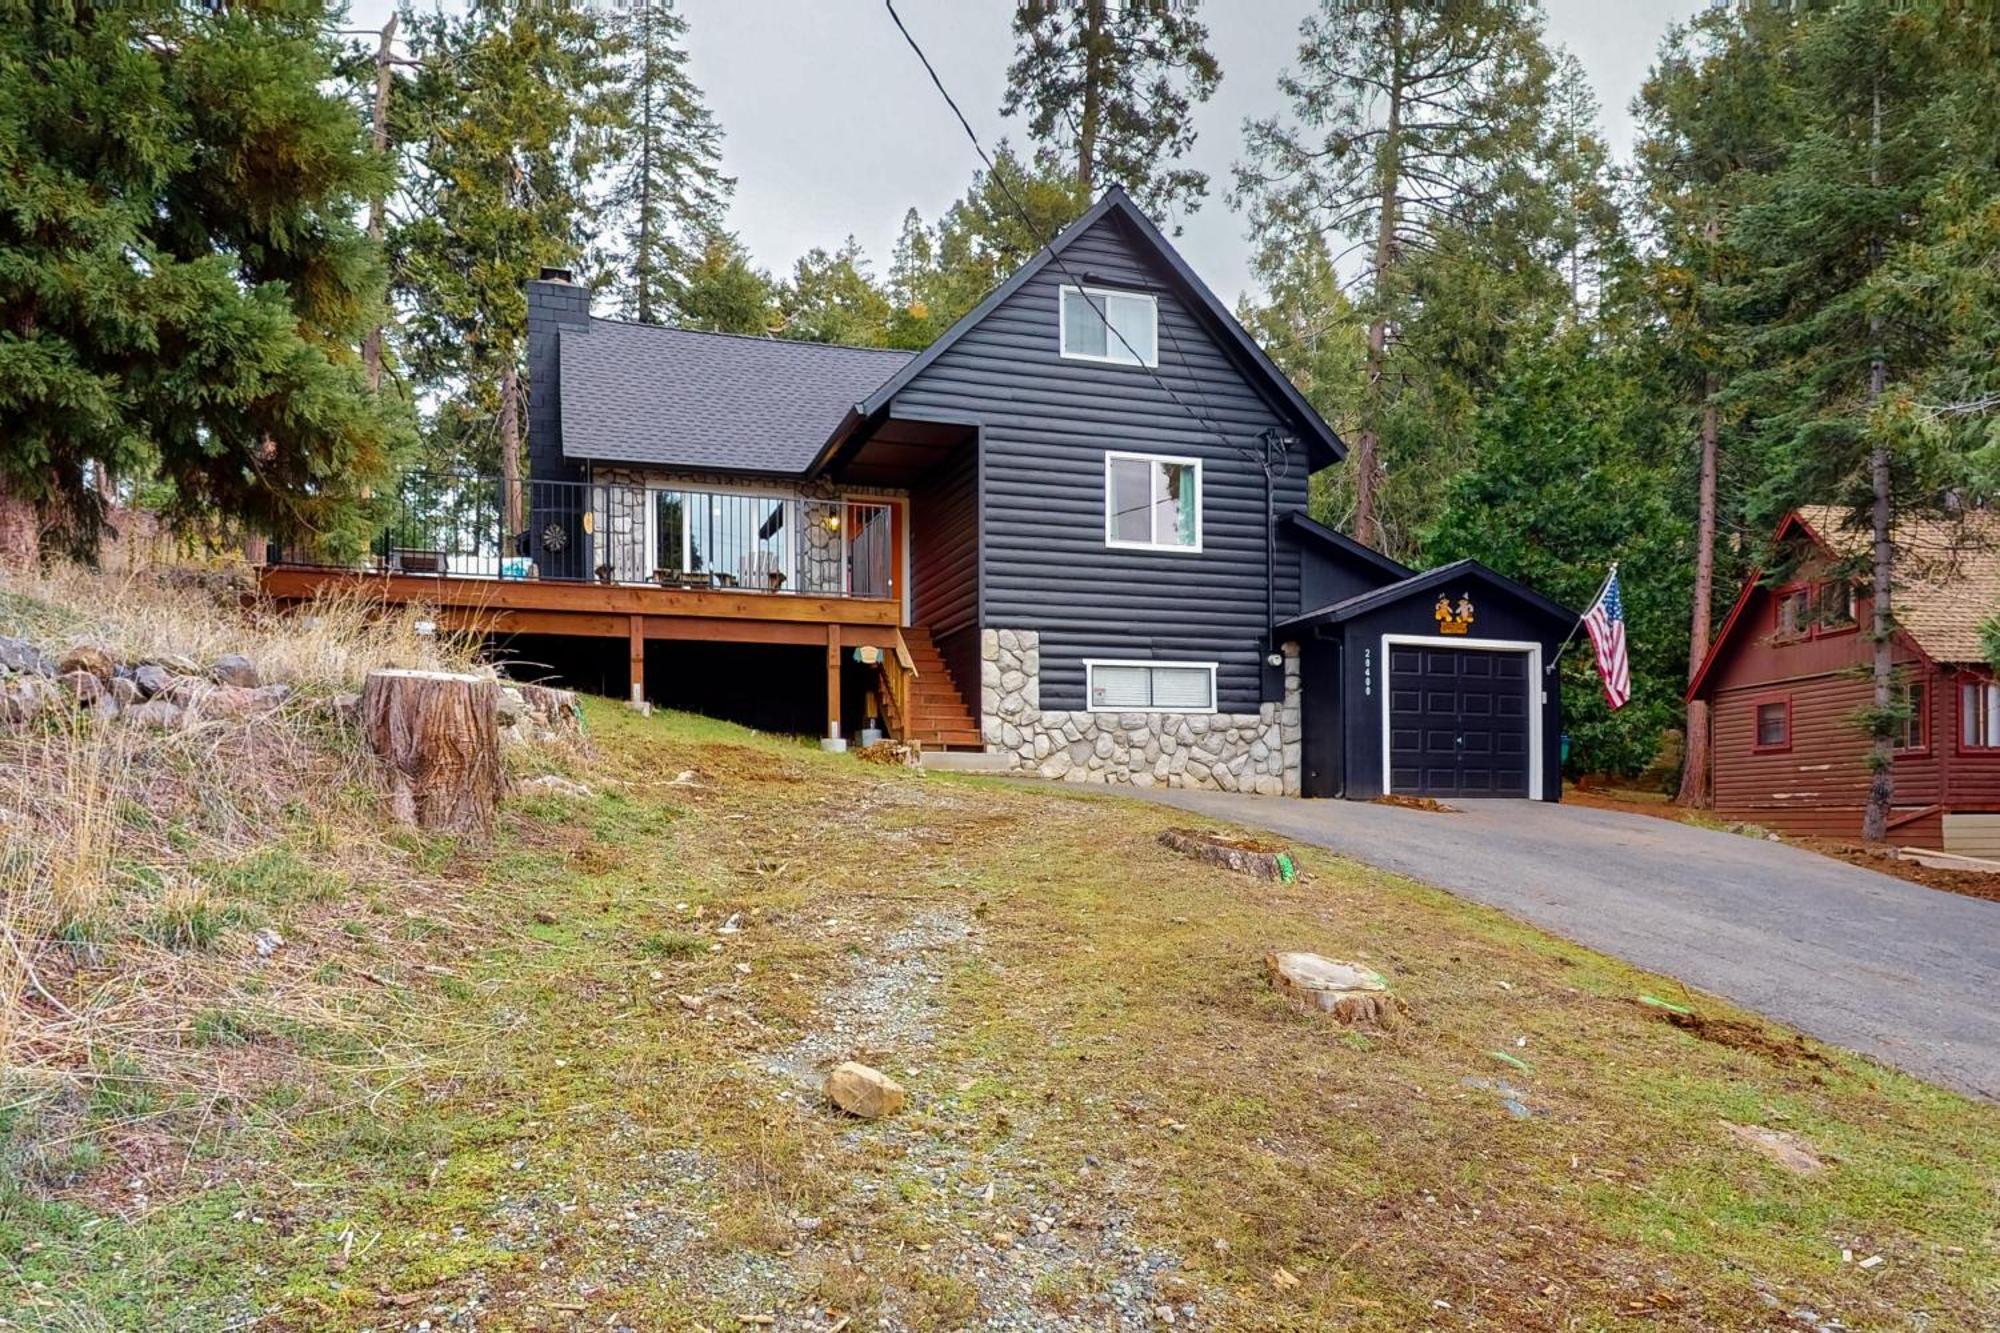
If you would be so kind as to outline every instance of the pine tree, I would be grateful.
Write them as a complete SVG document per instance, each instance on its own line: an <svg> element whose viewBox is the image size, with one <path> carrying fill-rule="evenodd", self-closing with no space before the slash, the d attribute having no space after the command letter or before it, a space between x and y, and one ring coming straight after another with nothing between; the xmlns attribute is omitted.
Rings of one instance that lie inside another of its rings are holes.
<svg viewBox="0 0 2000 1333"><path fill-rule="evenodd" d="M330 91L337 56L325 34L329 12L315 0L214 8L140 0L117 6L43 6L20 9L0 34L0 441L0 523L8 555L33 557L44 534L52 548L91 557L106 515L102 478L152 481L170 523L297 535L333 533L354 516L357 490L388 471L400 424L368 391L356 348L382 297L382 264L354 221L385 168L367 152L357 120Z"/></svg>
<svg viewBox="0 0 2000 1333"><path fill-rule="evenodd" d="M1046 243L1090 206L1090 197L1069 173L1045 161L1025 162L1004 140L995 152L992 169L978 171L966 193L949 207L935 226L927 229L915 209L907 213L891 264L887 289L892 305L889 339L891 345L918 349L928 345L1007 276L1034 257Z"/></svg>
<svg viewBox="0 0 2000 1333"><path fill-rule="evenodd" d="M796 261L791 279L778 293L777 302L782 324L780 336L795 340L875 347L888 346L890 300L874 280L858 243L851 235L834 253L816 247Z"/></svg>
<svg viewBox="0 0 2000 1333"><path fill-rule="evenodd" d="M1654 244L1643 272L1647 302L1659 315L1663 369L1690 407L1689 429L1694 439L1695 532L1687 678L1691 680L1709 653L1719 555L1717 538L1725 512L1740 514L1744 496L1722 494L1725 383L1732 373L1724 318L1716 308L1714 294L1740 272L1742 260L1726 241L1725 224L1749 176L1778 157L1791 134L1789 100L1781 87L1794 26L1785 15L1760 9L1741 17L1717 10L1669 33L1638 102L1643 133L1638 149L1639 211ZM1687 704L1680 803L1701 808L1711 801L1710 723L1707 702L1693 698Z"/></svg>
<svg viewBox="0 0 2000 1333"><path fill-rule="evenodd" d="M623 48L588 10L567 0L482 0L464 12L404 10L417 75L397 99L395 119L413 169L403 219L392 234L408 362L419 385L442 400L433 438L483 463L496 450L503 486L502 512L511 532L523 522L521 369L526 331L525 285L546 265L575 269L592 249L603 211L589 185L627 123L627 100L619 90L615 60Z"/></svg>
<svg viewBox="0 0 2000 1333"><path fill-rule="evenodd" d="M672 318L693 269L722 225L735 180L721 173L721 131L687 72L686 20L675 12L670 0L637 0L617 21L626 49L618 64L630 99L630 127L614 151L623 161L611 184L607 205L619 224L622 247L615 257L612 290L625 317L644 323L663 323Z"/></svg>
<svg viewBox="0 0 2000 1333"><path fill-rule="evenodd" d="M1854 526L1869 533L1871 554L1865 574L1872 598L1873 698L1865 718L1871 776L1862 832L1871 842L1884 836L1893 799L1893 744L1899 718L1894 689L1894 529L1898 513L1920 512L1942 500L1941 460L1896 426L1894 402L1925 382L1946 332L1929 321L1886 318L1896 303L1894 258L1932 231L1936 202L1973 155L1991 159L1991 111L1955 95L1945 43L1957 22L1948 11L1856 0L1801 20L1793 94L1803 109L1802 127L1781 163L1752 182L1754 193L1729 222L1729 238L1746 256L1748 270L1729 296L1751 372L1739 378L1739 391L1772 404L1761 424L1781 465L1772 481L1790 495L1846 504Z"/></svg>
<svg viewBox="0 0 2000 1333"><path fill-rule="evenodd" d="M1024 0L1015 11L1016 50L1001 111L1006 116L1026 113L1029 135L1071 176L1081 197L1090 201L1110 182L1120 183L1144 207L1157 214L1196 210L1207 192L1207 174L1176 164L1195 142L1192 108L1210 98L1220 78L1219 67L1207 48L1207 30L1196 18L1197 0L1173 4L1107 0Z"/></svg>
<svg viewBox="0 0 2000 1333"><path fill-rule="evenodd" d="M715 332L768 335L778 323L774 303L774 285L768 274L754 267L735 236L718 231L707 238L683 280L676 302L676 323L682 327Z"/></svg>
<svg viewBox="0 0 2000 1333"><path fill-rule="evenodd" d="M1392 409L1394 343L1415 299L1409 268L1415 258L1438 255L1448 231L1459 249L1509 240L1499 233L1527 193L1542 187L1534 173L1551 65L1533 12L1500 5L1433 5L1420 0L1387 0L1366 6L1323 0L1321 11L1303 23L1298 68L1281 74L1279 85L1293 113L1246 124L1246 160L1237 166L1237 197L1249 203L1266 265L1296 248L1313 233L1348 240L1334 260L1360 254L1368 319L1368 355L1351 456L1356 536L1379 547L1386 536L1377 503L1382 483L1382 440Z"/></svg>

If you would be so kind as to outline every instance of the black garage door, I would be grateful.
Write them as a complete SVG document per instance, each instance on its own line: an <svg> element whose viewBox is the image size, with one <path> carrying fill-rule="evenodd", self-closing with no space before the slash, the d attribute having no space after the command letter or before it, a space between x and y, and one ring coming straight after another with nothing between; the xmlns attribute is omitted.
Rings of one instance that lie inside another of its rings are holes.
<svg viewBox="0 0 2000 1333"><path fill-rule="evenodd" d="M1525 797L1529 795L1529 725L1527 656L1523 653L1422 646L1392 646L1390 692L1390 791L1410 795Z"/></svg>

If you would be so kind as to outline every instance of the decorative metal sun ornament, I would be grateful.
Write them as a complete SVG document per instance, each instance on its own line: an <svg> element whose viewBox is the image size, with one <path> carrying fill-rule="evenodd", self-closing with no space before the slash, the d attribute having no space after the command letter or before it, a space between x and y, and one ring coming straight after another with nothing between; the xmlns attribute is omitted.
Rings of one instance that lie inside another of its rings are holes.
<svg viewBox="0 0 2000 1333"><path fill-rule="evenodd" d="M551 522L545 526L541 536L541 541L544 548L551 552L561 552L566 548L568 539L566 526L559 522Z"/></svg>

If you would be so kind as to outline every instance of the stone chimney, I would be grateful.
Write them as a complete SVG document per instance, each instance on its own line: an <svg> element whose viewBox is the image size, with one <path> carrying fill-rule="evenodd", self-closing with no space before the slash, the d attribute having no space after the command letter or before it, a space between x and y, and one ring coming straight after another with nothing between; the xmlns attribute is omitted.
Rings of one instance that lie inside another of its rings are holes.
<svg viewBox="0 0 2000 1333"><path fill-rule="evenodd" d="M560 337L586 336L589 328L589 292L575 282L568 268L543 267L539 278L527 283L527 453L531 480L582 480L583 469L564 460L561 437L559 357Z"/></svg>

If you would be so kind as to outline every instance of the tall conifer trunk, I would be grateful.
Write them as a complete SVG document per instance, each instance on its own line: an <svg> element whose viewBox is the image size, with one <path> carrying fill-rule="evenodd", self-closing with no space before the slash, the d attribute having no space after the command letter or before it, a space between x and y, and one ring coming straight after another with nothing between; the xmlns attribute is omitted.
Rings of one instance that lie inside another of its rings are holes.
<svg viewBox="0 0 2000 1333"><path fill-rule="evenodd" d="M398 21L397 14L391 13L381 30L375 61L375 89L372 110L372 148L378 158L386 156L388 149L388 113L391 87L392 43ZM379 393L384 372L383 327L379 317L363 338L363 355L366 377L371 392ZM367 234L378 248L384 243L386 234L386 201L379 187L369 200Z"/></svg>
<svg viewBox="0 0 2000 1333"><path fill-rule="evenodd" d="M1888 717L1892 696L1893 674L1892 614L1891 471L1888 441L1879 431L1872 443L1870 461L1873 576L1873 676L1871 745L1869 759L1871 778L1863 822L1863 839L1873 843L1885 838L1893 797L1893 741ZM1886 360L1880 345L1882 330L1880 314L1869 315L1870 338L1874 345L1869 367L1867 405L1872 415L1886 388ZM1879 70L1875 79L1871 120L1870 185L1880 186L1882 108ZM1872 257L1878 265L1882 254L1880 240L1871 243Z"/></svg>
<svg viewBox="0 0 2000 1333"><path fill-rule="evenodd" d="M1402 74L1403 52L1400 4L1392 16L1391 73L1387 90L1386 120L1378 160L1378 223L1372 257L1376 310L1369 323L1361 429L1357 432L1353 466L1355 483L1355 537L1378 550L1383 546L1383 533L1378 513L1378 488L1381 475L1380 452L1380 425L1384 410L1384 381L1388 319L1388 282L1397 259L1396 230L1398 214L1403 85Z"/></svg>
<svg viewBox="0 0 2000 1333"><path fill-rule="evenodd" d="M1085 57L1082 105L1078 127L1078 153L1077 176L1081 194L1087 200L1095 198L1094 181L1096 162L1096 147L1102 119L1102 84L1105 46L1106 0L1086 0L1084 20L1086 27L1084 50Z"/></svg>
<svg viewBox="0 0 2000 1333"><path fill-rule="evenodd" d="M36 505L11 490L4 472L0 472L0 567L13 566L27 567L40 562L40 518Z"/></svg>
<svg viewBox="0 0 2000 1333"><path fill-rule="evenodd" d="M1709 652L1713 610L1714 550L1716 532L1718 420L1714 397L1718 390L1718 378L1712 371L1706 378L1701 417L1696 552L1689 662L1690 684ZM1712 802L1709 710L1705 701L1692 699L1687 703L1683 770L1678 802L1689 807L1706 807Z"/></svg>
<svg viewBox="0 0 2000 1333"><path fill-rule="evenodd" d="M513 538L523 527L522 504L520 389L518 368L510 361L501 372L501 401L499 426L502 485L502 554L513 554Z"/></svg>

